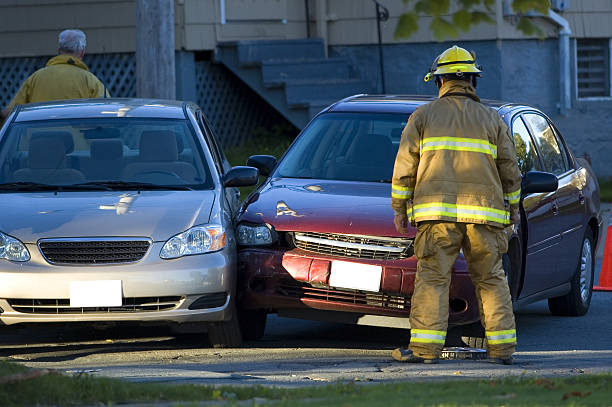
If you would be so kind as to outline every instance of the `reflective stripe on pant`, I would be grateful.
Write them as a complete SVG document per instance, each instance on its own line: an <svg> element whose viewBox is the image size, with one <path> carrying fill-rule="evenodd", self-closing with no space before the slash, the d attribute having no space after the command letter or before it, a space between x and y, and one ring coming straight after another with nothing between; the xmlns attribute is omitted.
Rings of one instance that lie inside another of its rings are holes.
<svg viewBox="0 0 612 407"><path fill-rule="evenodd" d="M449 289L452 267L462 247L467 261L469 273L476 288L482 318L488 340L488 350L491 357L507 358L513 354L516 342L516 333L509 290L502 266L501 254L507 251L507 238L503 229L480 224L474 224L434 221L419 223L414 248L418 263L415 287L411 302L410 322L412 326L410 348L417 356L428 358L439 357L443 346L448 322L449 298Z"/></svg>

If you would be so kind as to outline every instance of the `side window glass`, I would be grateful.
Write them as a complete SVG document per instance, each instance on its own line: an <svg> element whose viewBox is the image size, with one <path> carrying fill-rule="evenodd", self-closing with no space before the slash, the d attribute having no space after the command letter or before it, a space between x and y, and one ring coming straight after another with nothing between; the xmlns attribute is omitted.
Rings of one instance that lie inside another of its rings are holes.
<svg viewBox="0 0 612 407"><path fill-rule="evenodd" d="M522 119L519 117L512 122L512 133L513 133L519 168L523 176L528 172L533 170L537 171L541 170L538 158L528 131Z"/></svg>
<svg viewBox="0 0 612 407"><path fill-rule="evenodd" d="M524 116L531 129L534 136L535 142L541 157L545 170L556 175L562 174L567 171L565 151L561 149L554 132L547 120L542 116L534 113L524 114Z"/></svg>
<svg viewBox="0 0 612 407"><path fill-rule="evenodd" d="M223 165L223 161L218 152L217 147L213 140L209 131L203 120L201 112L197 112L197 116L196 114L198 124L204 136L204 138L212 156L216 167L219 173L222 174L224 173Z"/></svg>
<svg viewBox="0 0 612 407"><path fill-rule="evenodd" d="M559 132L557 128L549 123L550 127L552 128L556 138L556 140L559 146L566 170L571 168L569 154L565 146L561 140L561 137Z"/></svg>

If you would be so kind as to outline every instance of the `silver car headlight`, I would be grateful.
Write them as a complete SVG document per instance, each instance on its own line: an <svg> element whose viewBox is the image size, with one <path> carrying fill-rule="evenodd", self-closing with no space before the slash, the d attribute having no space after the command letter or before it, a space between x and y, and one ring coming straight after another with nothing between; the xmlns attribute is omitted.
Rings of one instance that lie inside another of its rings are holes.
<svg viewBox="0 0 612 407"><path fill-rule="evenodd" d="M243 223L238 225L236 233L239 245L246 246L255 246L270 245L276 241L276 233L271 225L263 224L258 224L256 225Z"/></svg>
<svg viewBox="0 0 612 407"><path fill-rule="evenodd" d="M5 234L0 232L0 259L4 259L12 261L21 262L25 262L30 260L30 256L29 252L23 243L17 239Z"/></svg>
<svg viewBox="0 0 612 407"><path fill-rule="evenodd" d="M190 255L194 255L208 253L218 251L225 247L226 243L226 234L224 228L220 225L211 224L210 225L195 226L184 232L174 236L167 241L161 249L160 256L163 259L172 259Z"/></svg>

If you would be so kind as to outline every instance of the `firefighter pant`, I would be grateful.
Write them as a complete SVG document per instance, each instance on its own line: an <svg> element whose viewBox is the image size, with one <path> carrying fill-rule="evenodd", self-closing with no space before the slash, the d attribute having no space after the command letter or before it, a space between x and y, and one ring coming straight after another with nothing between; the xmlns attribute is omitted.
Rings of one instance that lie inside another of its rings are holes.
<svg viewBox="0 0 612 407"><path fill-rule="evenodd" d="M493 358L507 358L513 354L516 343L516 332L510 294L506 278L503 270L501 257L508 249L507 235L503 229L481 224L458 223L439 221L420 222L414 244L415 254L418 260L414 291L411 302L410 322L411 326L411 338L409 347L415 355L429 359L439 357L445 341L448 323L449 301L449 289L452 268L461 248L467 261L469 273L475 287L481 313L481 318L485 328L489 356Z"/></svg>

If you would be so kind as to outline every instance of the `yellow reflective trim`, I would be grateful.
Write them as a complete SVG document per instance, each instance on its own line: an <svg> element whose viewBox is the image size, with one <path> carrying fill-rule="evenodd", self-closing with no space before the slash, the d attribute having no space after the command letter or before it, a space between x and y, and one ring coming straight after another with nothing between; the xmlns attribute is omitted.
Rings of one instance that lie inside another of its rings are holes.
<svg viewBox="0 0 612 407"><path fill-rule="evenodd" d="M392 189L394 189L402 191L413 191L414 188L410 187L400 186L401 185L392 184Z"/></svg>
<svg viewBox="0 0 612 407"><path fill-rule="evenodd" d="M445 342L445 340L441 339L440 340L436 339L432 339L418 338L414 337L410 339L411 342L428 343L435 343L444 344Z"/></svg>
<svg viewBox="0 0 612 407"><path fill-rule="evenodd" d="M430 203L415 205L414 207L415 211L417 209L431 207L441 207L461 209L470 210L480 211L484 211L498 214L503 215L507 215L509 211L500 210L493 208L472 205L450 204L446 203L438 202L436 203Z"/></svg>
<svg viewBox="0 0 612 407"><path fill-rule="evenodd" d="M411 329L410 332L413 333L427 334L434 335L446 336L446 332L444 331L429 330L417 329Z"/></svg>
<svg viewBox="0 0 612 407"><path fill-rule="evenodd" d="M413 216L416 218L428 216L445 216L455 218L459 218L483 220L491 221L499 223L509 223L508 219L502 219L490 216L473 214L465 214L465 215L454 213L438 211L430 211L426 212L420 212Z"/></svg>
<svg viewBox="0 0 612 407"><path fill-rule="evenodd" d="M508 335L506 334L516 334L516 329L509 329L511 330L492 331L486 331L485 334L487 336Z"/></svg>
<svg viewBox="0 0 612 407"><path fill-rule="evenodd" d="M490 155L494 158L497 158L497 154L493 152L488 149L472 147L466 147L448 146L441 145L437 146L427 146L423 147L422 152L427 151L448 150L459 151L476 152L485 154Z"/></svg>
<svg viewBox="0 0 612 407"><path fill-rule="evenodd" d="M424 151L447 150L477 152L490 155L495 159L497 156L497 146L485 140L461 137L430 137L422 140L420 148L421 148L421 156ZM429 144L435 144L433 145L427 145ZM478 147L479 145L483 147Z"/></svg>
<svg viewBox="0 0 612 407"><path fill-rule="evenodd" d="M392 192L392 198L403 199L407 200L411 198L411 196L409 195L403 195L397 194Z"/></svg>
<svg viewBox="0 0 612 407"><path fill-rule="evenodd" d="M487 338L487 343L490 345L500 344L511 343L516 343L516 337L512 337L514 338L501 339L497 340L488 340Z"/></svg>
<svg viewBox="0 0 612 407"><path fill-rule="evenodd" d="M496 149L497 147L489 142L485 140L471 138L459 137L429 137L423 139L423 143L432 142L442 142L446 141L455 142L462 142L474 144L481 144L489 146Z"/></svg>
<svg viewBox="0 0 612 407"><path fill-rule="evenodd" d="M519 188L518 190L510 193L504 194L504 198L511 204L515 204L519 202L520 200L521 189Z"/></svg>

